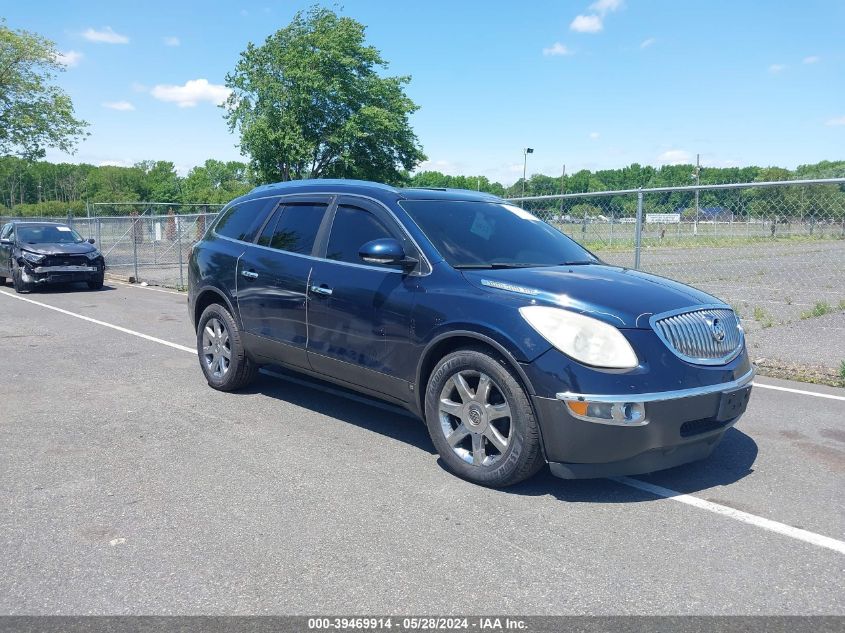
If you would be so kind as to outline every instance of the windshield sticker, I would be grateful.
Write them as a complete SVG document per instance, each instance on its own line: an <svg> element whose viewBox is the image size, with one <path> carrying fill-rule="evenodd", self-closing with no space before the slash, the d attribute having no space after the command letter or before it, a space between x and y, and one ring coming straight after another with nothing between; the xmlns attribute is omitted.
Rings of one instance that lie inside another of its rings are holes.
<svg viewBox="0 0 845 633"><path fill-rule="evenodd" d="M470 228L471 233L477 235L485 240L489 240L494 230L494 224L486 220L483 213L479 212L476 212L474 221Z"/></svg>
<svg viewBox="0 0 845 633"><path fill-rule="evenodd" d="M68 227L57 226L57 230L65 232L71 232L71 229Z"/></svg>

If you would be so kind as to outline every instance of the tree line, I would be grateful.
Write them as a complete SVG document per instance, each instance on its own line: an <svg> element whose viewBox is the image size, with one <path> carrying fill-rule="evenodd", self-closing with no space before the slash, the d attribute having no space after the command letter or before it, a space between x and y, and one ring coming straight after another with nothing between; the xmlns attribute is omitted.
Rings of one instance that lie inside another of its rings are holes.
<svg viewBox="0 0 845 633"><path fill-rule="evenodd" d="M142 161L130 167L33 161L13 156L0 157L0 215L43 216L85 215L87 203L160 202L178 204L223 204L265 182L245 162L208 160L181 176L170 161ZM623 168L593 171L583 170L567 176L533 175L525 181L525 195L533 196L660 187L676 187L693 184L694 165L676 165L657 168L635 164ZM813 188L812 194L790 187L752 191L702 191L698 204L703 208L724 208L741 215L740 203L762 200L779 202L785 213L789 208L804 209L815 203L825 205L824 214L839 217L845 212L845 187ZM818 178L845 177L845 161L824 161L790 170L776 167L757 167L701 168L701 184L773 181ZM485 192L502 197L520 197L523 190L522 178L509 187L482 176L455 176L433 171L399 174L391 183L399 186L460 188ZM591 215L613 213L620 217L634 215L636 203L634 195L592 200L579 198L560 203L530 203L532 207L572 213L577 205L590 204L594 209L577 208L573 213ZM690 208L695 195L689 191L650 195L649 204L667 212Z"/></svg>

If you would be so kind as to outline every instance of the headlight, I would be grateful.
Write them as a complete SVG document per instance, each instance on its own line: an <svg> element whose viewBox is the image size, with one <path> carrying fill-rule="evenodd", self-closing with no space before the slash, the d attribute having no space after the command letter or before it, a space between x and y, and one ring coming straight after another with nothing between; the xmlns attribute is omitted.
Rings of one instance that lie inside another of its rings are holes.
<svg viewBox="0 0 845 633"><path fill-rule="evenodd" d="M94 260L100 257L100 253L97 249L93 251L86 254L89 260Z"/></svg>
<svg viewBox="0 0 845 633"><path fill-rule="evenodd" d="M519 310L524 319L540 334L560 351L580 362L591 366L607 368L632 368L637 366L638 362L636 354L626 339L617 328L596 319L570 311L551 307L539 306L525 306Z"/></svg>
<svg viewBox="0 0 845 633"><path fill-rule="evenodd" d="M33 264L39 264L44 261L44 256L42 255L26 251L22 251L22 257L27 261Z"/></svg>

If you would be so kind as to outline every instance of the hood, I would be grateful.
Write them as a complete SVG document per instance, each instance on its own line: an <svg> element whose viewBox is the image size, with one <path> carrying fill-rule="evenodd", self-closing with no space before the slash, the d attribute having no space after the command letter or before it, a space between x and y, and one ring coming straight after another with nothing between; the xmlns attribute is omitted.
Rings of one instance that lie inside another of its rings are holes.
<svg viewBox="0 0 845 633"><path fill-rule="evenodd" d="M566 307L587 314L620 328L650 328L648 317L664 312L723 302L704 292L666 278L634 270L604 265L577 265L539 268L463 271L465 278L470 282L488 291L522 295L538 304Z"/></svg>
<svg viewBox="0 0 845 633"><path fill-rule="evenodd" d="M91 253L96 250L95 246L87 242L80 243L68 243L64 244L52 243L37 243L33 244L25 243L20 244L20 249L43 255L74 255Z"/></svg>

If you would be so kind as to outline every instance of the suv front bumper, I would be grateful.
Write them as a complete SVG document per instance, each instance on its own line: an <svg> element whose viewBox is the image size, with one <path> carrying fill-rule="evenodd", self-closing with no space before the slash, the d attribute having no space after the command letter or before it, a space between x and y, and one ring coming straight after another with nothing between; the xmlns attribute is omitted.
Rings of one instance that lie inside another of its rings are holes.
<svg viewBox="0 0 845 633"><path fill-rule="evenodd" d="M94 263L86 266L79 265L65 266L25 266L21 268L22 280L26 283L38 284L49 283L61 283L80 282L99 279L104 275L104 266Z"/></svg>
<svg viewBox="0 0 845 633"><path fill-rule="evenodd" d="M534 396L533 401L540 424L547 459L553 474L565 478L591 478L639 474L665 469L706 458L730 428L739 420L748 403L754 372L753 368L741 377L729 382L675 391L619 395L597 395L563 392L552 398ZM588 419L573 413L566 402L596 402L643 405L645 412L644 419L629 424L625 421Z"/></svg>

